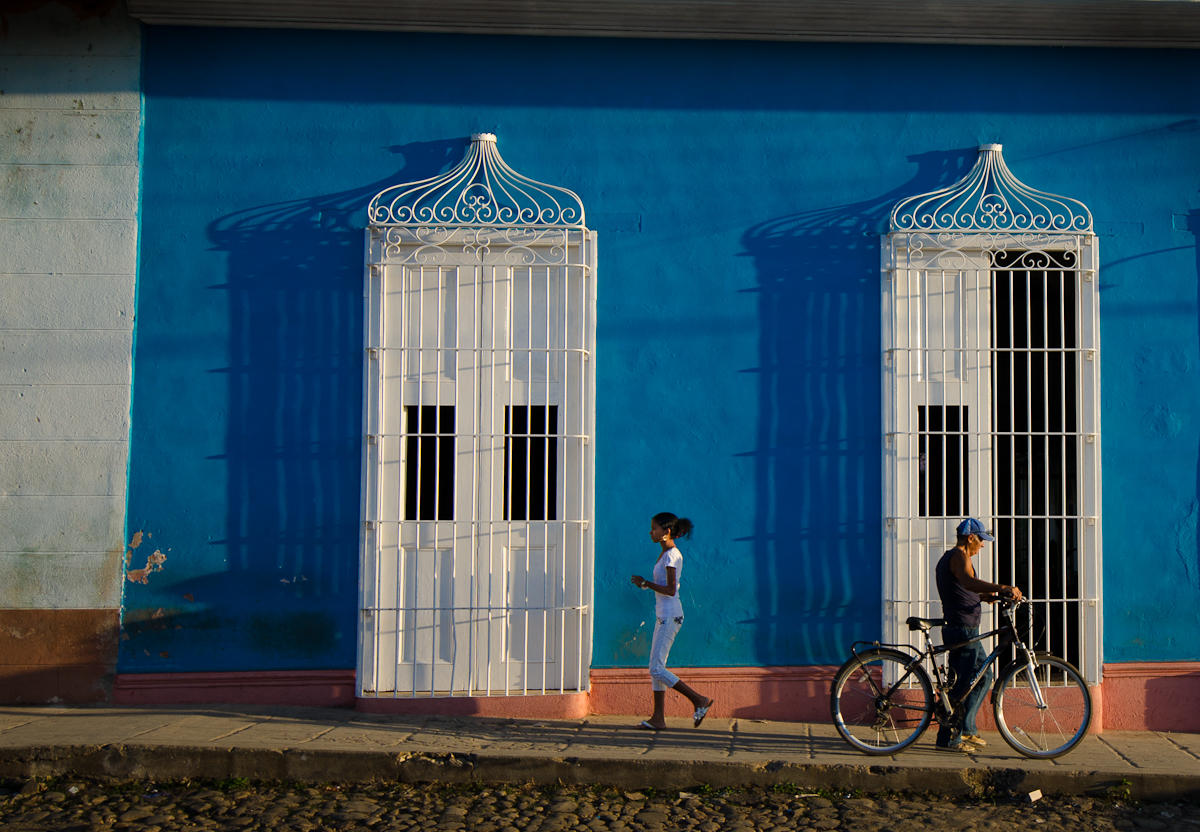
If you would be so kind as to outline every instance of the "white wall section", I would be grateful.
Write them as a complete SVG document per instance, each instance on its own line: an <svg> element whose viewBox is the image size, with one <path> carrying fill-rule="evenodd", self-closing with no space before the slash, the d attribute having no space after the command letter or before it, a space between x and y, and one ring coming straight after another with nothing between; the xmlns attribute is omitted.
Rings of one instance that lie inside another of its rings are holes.
<svg viewBox="0 0 1200 832"><path fill-rule="evenodd" d="M5 575L0 610L118 609L121 592L137 234L140 111L140 30L120 7L104 15L49 2L27 13L5 12L7 35L0 43L0 227L0 495L0 574Z"/></svg>

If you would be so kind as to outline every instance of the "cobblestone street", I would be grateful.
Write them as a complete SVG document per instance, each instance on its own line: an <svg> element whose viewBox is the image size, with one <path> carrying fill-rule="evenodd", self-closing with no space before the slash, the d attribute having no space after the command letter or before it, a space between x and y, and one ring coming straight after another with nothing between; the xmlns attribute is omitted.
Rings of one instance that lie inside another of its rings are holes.
<svg viewBox="0 0 1200 832"><path fill-rule="evenodd" d="M1200 832L1200 805L1193 803L1129 803L1116 793L1100 798L1080 797L1028 799L1026 795L978 799L956 799L932 795L886 794L866 796L805 792L791 786L763 789L681 792L627 792L598 787L590 788L384 785L311 787L301 784L252 784L243 780L171 783L117 782L60 778L4 781L0 789L0 824L6 832L132 830L139 832L209 832L213 830L369 830L373 832L433 829L479 832L545 832L621 830L854 830L858 832L912 832L952 830L1165 830L1169 832Z"/></svg>

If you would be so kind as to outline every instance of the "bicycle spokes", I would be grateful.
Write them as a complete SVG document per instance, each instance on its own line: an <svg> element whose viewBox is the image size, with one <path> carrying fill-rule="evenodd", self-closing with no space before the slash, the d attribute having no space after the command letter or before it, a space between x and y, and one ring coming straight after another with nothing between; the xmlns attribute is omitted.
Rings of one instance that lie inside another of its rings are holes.
<svg viewBox="0 0 1200 832"><path fill-rule="evenodd" d="M932 711L932 692L926 675L918 668L908 667L910 659L902 654L886 649L866 652L845 664L836 674L831 693L831 709L837 730L851 745L868 754L889 754L902 749L916 740L928 725Z"/></svg>
<svg viewBox="0 0 1200 832"><path fill-rule="evenodd" d="M1052 758L1067 752L1082 740L1090 723L1091 713L1090 693L1078 671L1061 659L1046 656L1028 664L1011 667L999 684L994 706L997 725L1006 741L1015 749L1026 756Z"/></svg>

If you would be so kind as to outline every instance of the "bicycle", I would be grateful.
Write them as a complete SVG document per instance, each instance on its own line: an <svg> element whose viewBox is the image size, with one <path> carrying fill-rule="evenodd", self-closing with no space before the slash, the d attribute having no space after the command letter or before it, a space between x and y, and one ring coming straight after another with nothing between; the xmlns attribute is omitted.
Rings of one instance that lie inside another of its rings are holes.
<svg viewBox="0 0 1200 832"><path fill-rule="evenodd" d="M924 652L912 646L859 641L852 644L852 658L839 668L832 684L830 705L836 730L853 747L868 755L885 756L903 751L918 740L935 717L943 726L962 718L961 706L948 695L955 682L953 670L935 659L949 651L997 635L999 643L973 677L968 692L974 689L1003 650L1016 644L1016 660L997 675L992 692L993 711L998 731L1010 747L1029 758L1052 759L1067 753L1082 740L1090 724L1092 709L1089 690L1079 671L1064 659L1031 650L1018 633L1013 613L1030 601L1000 600L1001 626L964 642L942 646L932 645L929 629L945 624L942 619L907 618L909 632L922 631L925 643ZM925 662L935 669L932 680ZM871 645L860 653L860 645Z"/></svg>

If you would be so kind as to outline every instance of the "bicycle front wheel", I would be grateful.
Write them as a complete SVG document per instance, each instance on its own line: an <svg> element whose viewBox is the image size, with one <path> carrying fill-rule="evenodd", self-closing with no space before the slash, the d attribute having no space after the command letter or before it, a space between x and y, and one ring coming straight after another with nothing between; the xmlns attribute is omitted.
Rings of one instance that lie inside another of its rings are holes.
<svg viewBox="0 0 1200 832"><path fill-rule="evenodd" d="M997 687L993 705L997 726L1004 739L1014 749L1027 757L1049 759L1063 755L1075 747L1085 736L1091 720L1091 698L1087 686L1079 672L1069 663L1056 657L1036 657L1032 669L1028 664L1014 663L1006 670ZM1044 707L1038 704L1036 692L1040 692Z"/></svg>
<svg viewBox="0 0 1200 832"><path fill-rule="evenodd" d="M875 649L864 651L845 663L836 673L831 691L831 712L836 729L849 744L865 754L881 756L897 753L915 742L928 727L933 711L933 697L929 677L919 665L909 666L914 658L893 650Z"/></svg>

